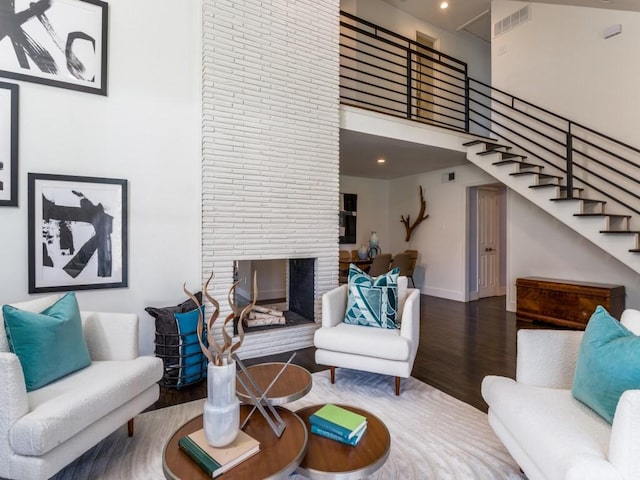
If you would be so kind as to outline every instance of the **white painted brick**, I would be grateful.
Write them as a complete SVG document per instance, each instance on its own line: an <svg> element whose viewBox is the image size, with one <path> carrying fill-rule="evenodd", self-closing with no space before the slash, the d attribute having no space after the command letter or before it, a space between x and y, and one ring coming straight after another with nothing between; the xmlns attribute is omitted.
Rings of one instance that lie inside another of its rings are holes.
<svg viewBox="0 0 640 480"><path fill-rule="evenodd" d="M202 242L203 280L213 268L218 285L210 291L223 300L232 278L233 261L243 259L316 258L316 322L320 321L321 295L337 283L337 234L339 146L339 1L289 0L248 0L241 2L226 0L204 0L203 30L202 211ZM246 339L240 353L247 358L312 345L314 325L305 330L273 331Z"/></svg>

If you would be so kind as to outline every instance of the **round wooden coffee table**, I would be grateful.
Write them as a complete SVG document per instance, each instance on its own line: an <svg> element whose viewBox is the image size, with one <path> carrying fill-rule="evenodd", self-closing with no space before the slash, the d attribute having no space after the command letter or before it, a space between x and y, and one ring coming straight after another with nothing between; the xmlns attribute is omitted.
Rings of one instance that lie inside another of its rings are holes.
<svg viewBox="0 0 640 480"><path fill-rule="evenodd" d="M298 415L281 407L276 407L279 414L287 425L280 439L276 436L262 415L254 413L243 430L260 442L260 452L246 460L217 478L268 479L285 479L293 472L300 463L306 452L309 436L305 425ZM163 453L163 471L166 478L172 480L202 480L211 478L187 455L178 448L178 439L203 427L202 414L188 422L177 430L166 444ZM242 422L252 407L247 405L240 405L240 421Z"/></svg>
<svg viewBox="0 0 640 480"><path fill-rule="evenodd" d="M269 386L283 368L285 369L274 384L268 391L266 396L272 405L283 405L294 401L304 396L311 390L312 384L312 378L310 373L304 368L294 364L287 364L279 362L270 362L247 367L247 371L251 375L262 392L265 392ZM241 383L237 380L236 385L236 393L241 402L246 403L254 403ZM239 371L237 375L251 388L251 385L244 372Z"/></svg>
<svg viewBox="0 0 640 480"><path fill-rule="evenodd" d="M339 406L364 416L367 418L367 430L363 435L359 443L355 446L348 445L313 434L309 435L307 452L296 472L313 479L359 479L370 475L379 469L387 460L390 450L390 435L388 429L380 419L366 410L346 405ZM310 431L309 417L324 405L314 405L295 411Z"/></svg>

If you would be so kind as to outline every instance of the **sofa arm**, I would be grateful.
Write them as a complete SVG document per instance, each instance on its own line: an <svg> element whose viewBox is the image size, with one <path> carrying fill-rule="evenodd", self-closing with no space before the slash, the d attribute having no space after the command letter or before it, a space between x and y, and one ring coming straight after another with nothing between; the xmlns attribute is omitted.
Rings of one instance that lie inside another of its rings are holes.
<svg viewBox="0 0 640 480"><path fill-rule="evenodd" d="M3 405L0 409L0 476L4 477L10 473L4 468L8 468L9 462L9 457L14 454L8 442L10 427L19 419L28 413L28 400L23 372L18 358L15 354L7 352L0 352L0 405Z"/></svg>
<svg viewBox="0 0 640 480"><path fill-rule="evenodd" d="M621 473L621 478L630 480L640 478L640 390L628 390L622 394L616 409L612 425L609 448L609 460L614 467Z"/></svg>
<svg viewBox="0 0 640 480"><path fill-rule="evenodd" d="M570 389L572 384L579 347L583 335L583 331L539 330L522 329L517 332L517 355L516 380L520 383L536 386L555 388Z"/></svg>
<svg viewBox="0 0 640 480"><path fill-rule="evenodd" d="M345 316L347 305L347 291L348 286L345 284L334 289L326 293L322 296L322 328L334 327L343 321Z"/></svg>
<svg viewBox="0 0 640 480"><path fill-rule="evenodd" d="M136 314L126 313L81 312L84 336L91 357L93 361L114 360L130 360L138 357L138 318Z"/></svg>
<svg viewBox="0 0 640 480"><path fill-rule="evenodd" d="M419 308L420 304L420 293L418 289L408 289L407 296L403 307L402 320L400 330L400 335L405 338L409 339L412 343L412 353L416 354L420 332L420 312Z"/></svg>

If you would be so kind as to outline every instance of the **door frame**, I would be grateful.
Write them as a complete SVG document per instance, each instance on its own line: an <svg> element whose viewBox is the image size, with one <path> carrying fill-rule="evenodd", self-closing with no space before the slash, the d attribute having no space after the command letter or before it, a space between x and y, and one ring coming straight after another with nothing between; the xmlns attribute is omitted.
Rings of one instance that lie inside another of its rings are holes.
<svg viewBox="0 0 640 480"><path fill-rule="evenodd" d="M502 224L501 219L501 212L500 197L505 194L498 187L489 187L481 186L475 188L475 192L477 212L476 217L476 232L478 232L475 251L476 255L477 288L476 289L478 298L482 298L496 296L500 294L501 275L500 274L501 256L502 247L500 239L501 229ZM493 272L490 279L492 285L488 288L483 287L481 281L484 274L488 272L483 270L484 263L483 258L487 256L487 248L484 253L481 248L483 243L480 233L483 230L491 236L492 245L495 245L495 254L491 248L491 261L493 264L489 270ZM495 204L488 210L483 209L482 205L487 203L479 201L483 195L489 195L487 198ZM483 219L487 222L483 225ZM488 212L493 215L487 216ZM489 229L494 230L489 233ZM474 279L470 277L472 283Z"/></svg>
<svg viewBox="0 0 640 480"><path fill-rule="evenodd" d="M439 77L433 69L434 65L432 61L430 65L422 65L420 61L416 61L419 67L414 70L419 75L414 81L416 87L419 83L421 73L420 66L423 66L428 69L431 69L431 74L434 78L429 82L435 86L431 88L431 93L428 88L424 95L431 97L423 100L423 102L434 101L434 96L435 88L437 85L437 79ZM437 50L439 46L439 39L425 33L416 30L416 42ZM432 112L425 112L424 118L417 119L427 122L434 121L438 114L438 110L435 105L429 104L428 107ZM420 92L415 91L416 103L412 110L415 116L420 115L420 111L424 111L425 106L421 106ZM416 60L420 57L416 56Z"/></svg>
<svg viewBox="0 0 640 480"><path fill-rule="evenodd" d="M477 233L475 223L477 219L477 201L473 204L471 196L476 195L478 187L493 187L501 190L504 196L504 208L500 208L499 223L499 237L500 241L499 250L499 258L500 270L504 272L504 278L500 278L500 283L504 282L504 286L499 284L498 295L505 295L508 272L508 259L507 255L508 235L507 222L509 207L509 197L507 187L500 183L493 183L479 182L465 185L464 193L465 199L466 223L464 243L465 258L464 281L465 302L473 301L478 299L477 276L479 258L477 254ZM473 273L475 279L471 278Z"/></svg>

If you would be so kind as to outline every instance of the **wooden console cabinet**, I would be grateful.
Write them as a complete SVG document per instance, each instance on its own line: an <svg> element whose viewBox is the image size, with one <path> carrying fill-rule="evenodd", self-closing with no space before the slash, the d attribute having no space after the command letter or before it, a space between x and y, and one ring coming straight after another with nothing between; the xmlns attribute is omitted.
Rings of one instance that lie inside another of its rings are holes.
<svg viewBox="0 0 640 480"><path fill-rule="evenodd" d="M516 279L517 295L517 309L516 314L519 319L531 321L535 320L573 328L584 329L597 305L601 305L609 311L618 320L625 307L625 286L584 282L580 282L534 277Z"/></svg>

